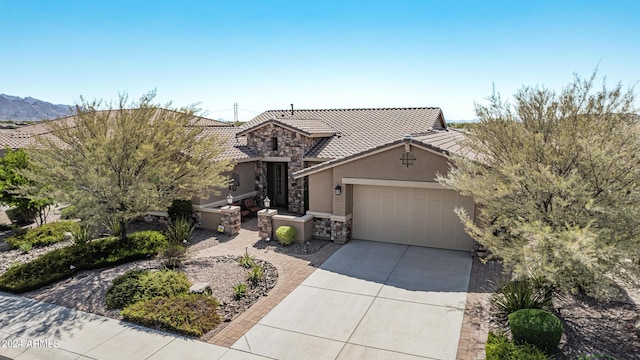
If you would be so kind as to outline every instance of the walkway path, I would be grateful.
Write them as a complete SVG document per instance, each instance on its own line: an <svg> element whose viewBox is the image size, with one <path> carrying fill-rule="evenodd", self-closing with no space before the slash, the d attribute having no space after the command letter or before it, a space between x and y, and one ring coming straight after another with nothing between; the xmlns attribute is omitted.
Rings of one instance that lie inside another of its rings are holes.
<svg viewBox="0 0 640 360"><path fill-rule="evenodd" d="M253 219L243 224L243 229L237 236L214 247L202 250L193 256L198 257L203 257L229 255L243 255L246 250L257 258L269 261L278 269L278 281L275 287L269 292L268 296L262 298L232 321L209 341L209 343L229 347L234 343L260 320L283 299L300 284L341 246L330 242L315 254L300 256L288 255L276 252L272 249L257 249L252 246L259 240L257 229L257 220Z"/></svg>

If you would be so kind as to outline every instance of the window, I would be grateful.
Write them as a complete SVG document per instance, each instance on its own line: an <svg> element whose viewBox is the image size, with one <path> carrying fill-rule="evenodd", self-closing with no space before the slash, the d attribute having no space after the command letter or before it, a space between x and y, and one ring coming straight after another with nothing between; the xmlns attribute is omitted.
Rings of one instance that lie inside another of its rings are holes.
<svg viewBox="0 0 640 360"><path fill-rule="evenodd" d="M277 151L278 149L278 141L277 137L272 137L271 142L271 150L273 151Z"/></svg>

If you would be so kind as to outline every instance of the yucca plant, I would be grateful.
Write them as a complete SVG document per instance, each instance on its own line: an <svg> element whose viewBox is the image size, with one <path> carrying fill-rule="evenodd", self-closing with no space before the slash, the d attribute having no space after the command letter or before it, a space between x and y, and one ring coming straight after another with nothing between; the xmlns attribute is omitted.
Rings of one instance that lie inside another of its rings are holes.
<svg viewBox="0 0 640 360"><path fill-rule="evenodd" d="M76 246L82 246L93 240L95 234L93 230L89 225L85 224L81 224L78 228L71 231L72 235L73 243Z"/></svg>
<svg viewBox="0 0 640 360"><path fill-rule="evenodd" d="M245 296L246 294L247 289L247 285L243 283L237 283L233 288L234 299L239 299Z"/></svg>
<svg viewBox="0 0 640 360"><path fill-rule="evenodd" d="M552 287L545 282L543 278L524 278L510 281L504 285L500 286L491 297L491 303L494 314L498 318L506 320L509 314L521 309L548 309L552 308L553 291Z"/></svg>
<svg viewBox="0 0 640 360"><path fill-rule="evenodd" d="M248 280L251 284L252 286L256 286L259 282L263 280L264 276L264 270L263 266L255 264L254 264L252 268L248 272Z"/></svg>
<svg viewBox="0 0 640 360"><path fill-rule="evenodd" d="M245 249L245 253L238 261L241 266L248 269L251 268L255 265L255 260L253 256L249 254L247 249Z"/></svg>
<svg viewBox="0 0 640 360"><path fill-rule="evenodd" d="M188 219L184 217L179 217L174 221L173 221L166 227L165 231L165 235L167 239L170 243L180 244L185 243L189 241L193 235L195 228L194 224Z"/></svg>

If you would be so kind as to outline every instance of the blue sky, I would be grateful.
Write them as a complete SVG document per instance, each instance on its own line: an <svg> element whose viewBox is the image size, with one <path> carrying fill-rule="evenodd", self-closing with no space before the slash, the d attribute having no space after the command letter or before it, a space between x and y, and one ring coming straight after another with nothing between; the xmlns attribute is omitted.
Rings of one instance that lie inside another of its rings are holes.
<svg viewBox="0 0 640 360"><path fill-rule="evenodd" d="M491 93L492 83L503 96L509 96L523 85L541 84L557 89L571 81L574 73L588 77L597 65L610 84L635 85L640 79L640 1L443 1L348 1L199 1L191 0L171 1L153 0L64 1L0 0L0 93L33 97L56 103L73 104L81 97L113 100L123 90L135 98L156 87L159 102L173 101L176 107L198 102L208 117L232 120L232 103L239 102L240 120L248 120L262 110L288 108L292 102L296 108L343 108L425 106L441 106L447 119L474 119L474 102L482 102Z"/></svg>

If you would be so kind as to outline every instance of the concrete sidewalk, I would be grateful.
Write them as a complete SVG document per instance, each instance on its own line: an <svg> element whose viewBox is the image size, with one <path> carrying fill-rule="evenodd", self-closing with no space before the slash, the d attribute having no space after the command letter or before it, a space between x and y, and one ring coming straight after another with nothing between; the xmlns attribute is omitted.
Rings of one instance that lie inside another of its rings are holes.
<svg viewBox="0 0 640 360"><path fill-rule="evenodd" d="M267 359L256 355L158 331L100 316L0 292L0 359L7 357L11 359L166 359L186 358L191 359L216 359L223 360L246 359Z"/></svg>

